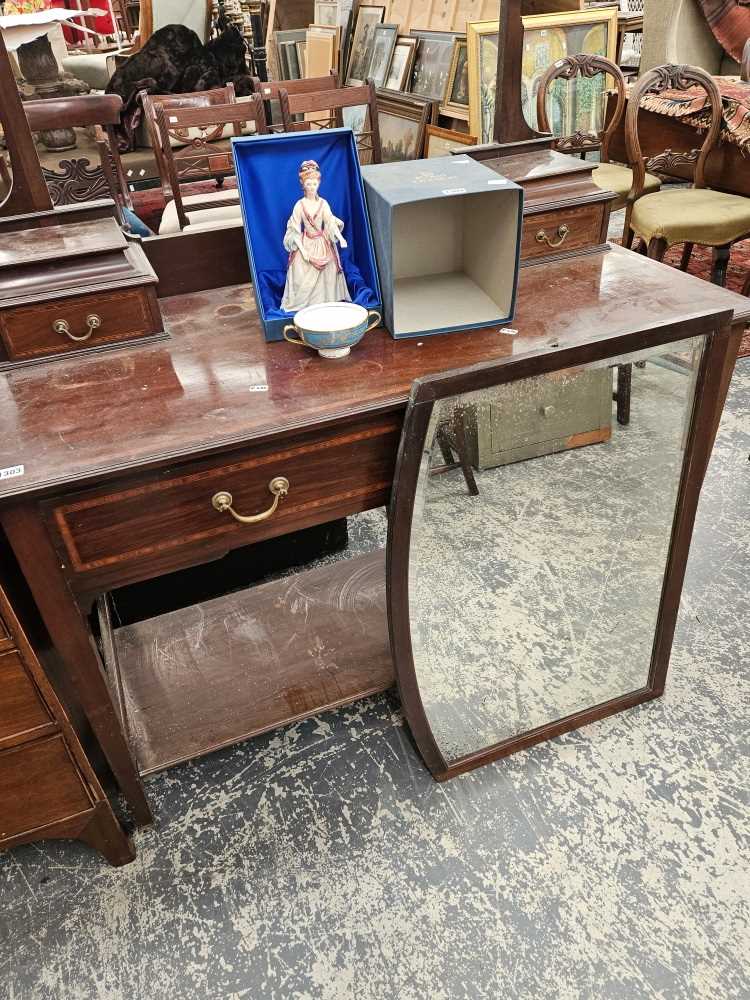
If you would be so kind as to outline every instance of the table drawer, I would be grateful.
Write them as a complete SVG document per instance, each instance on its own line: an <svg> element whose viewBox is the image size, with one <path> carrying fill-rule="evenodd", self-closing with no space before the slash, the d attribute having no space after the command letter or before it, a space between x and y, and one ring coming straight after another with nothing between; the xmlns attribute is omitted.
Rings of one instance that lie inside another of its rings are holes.
<svg viewBox="0 0 750 1000"><path fill-rule="evenodd" d="M595 202L574 207L535 214L526 215L523 222L521 256L522 260L541 258L600 245L602 241L602 226L608 202Z"/></svg>
<svg viewBox="0 0 750 1000"><path fill-rule="evenodd" d="M400 417L375 417L338 433L335 429L296 438L283 447L269 445L222 455L198 464L168 469L147 479L123 482L116 488L93 491L60 502L50 501L45 507L69 574L93 574L97 581L122 582L148 577L237 547L321 523L387 502L401 427ZM253 524L238 523L229 511L218 511L212 504L213 496L222 491L231 493L233 510L244 517L268 511L274 500L268 486L276 476L289 480L288 494L265 519Z"/></svg>
<svg viewBox="0 0 750 1000"><path fill-rule="evenodd" d="M28 673L18 652L10 651L0 655L0 747L11 742L18 742L23 738L28 738L39 734L39 728L52 724L52 719L33 681Z"/></svg>
<svg viewBox="0 0 750 1000"><path fill-rule="evenodd" d="M161 331L161 325L153 291L149 286L124 291L85 295L10 309L0 314L0 332L9 360L16 361L71 352L117 342L141 338ZM54 329L59 320L67 324L67 332Z"/></svg>
<svg viewBox="0 0 750 1000"><path fill-rule="evenodd" d="M92 809L92 800L62 737L57 736L0 752L0 842L30 832Z"/></svg>

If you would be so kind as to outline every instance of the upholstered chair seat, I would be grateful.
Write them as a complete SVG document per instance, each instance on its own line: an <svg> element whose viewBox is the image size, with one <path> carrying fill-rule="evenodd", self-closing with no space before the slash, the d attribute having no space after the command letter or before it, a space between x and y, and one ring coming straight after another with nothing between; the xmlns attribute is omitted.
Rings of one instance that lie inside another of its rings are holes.
<svg viewBox="0 0 750 1000"><path fill-rule="evenodd" d="M750 198L720 192L703 188L662 191L642 197L633 206L630 224L634 232L648 243L655 238L664 239L668 246L687 242L716 247L730 244L750 233Z"/></svg>
<svg viewBox="0 0 750 1000"><path fill-rule="evenodd" d="M630 167L614 163L606 162L599 164L593 173L593 181L601 189L614 192L617 196L611 207L613 211L617 211L625 207L628 194L633 186L633 173ZM659 191L662 183L658 177L647 173L644 192L648 194Z"/></svg>
<svg viewBox="0 0 750 1000"><path fill-rule="evenodd" d="M188 217L191 229L196 226L203 228L222 228L235 222L242 224L241 210L236 189L184 196L181 197ZM159 228L159 235L167 235L181 232L176 203L173 199L165 207ZM202 208L190 208L200 204ZM210 201L211 207L205 207Z"/></svg>

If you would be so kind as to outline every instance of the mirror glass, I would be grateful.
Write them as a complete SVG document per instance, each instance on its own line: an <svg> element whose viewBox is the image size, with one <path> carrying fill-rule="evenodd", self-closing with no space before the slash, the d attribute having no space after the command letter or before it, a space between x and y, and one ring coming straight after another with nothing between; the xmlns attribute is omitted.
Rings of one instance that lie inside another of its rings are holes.
<svg viewBox="0 0 750 1000"><path fill-rule="evenodd" d="M409 562L409 609L414 666L422 702L439 748L448 763L647 686L663 584L703 343L702 337L654 350L436 401L426 438L414 501ZM632 373L631 416L627 427L616 423L613 397L619 364Z"/></svg>

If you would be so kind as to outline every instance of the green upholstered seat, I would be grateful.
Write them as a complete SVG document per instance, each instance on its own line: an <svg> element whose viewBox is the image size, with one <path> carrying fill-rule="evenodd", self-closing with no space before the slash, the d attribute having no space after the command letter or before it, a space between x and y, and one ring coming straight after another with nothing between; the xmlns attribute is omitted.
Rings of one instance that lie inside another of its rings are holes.
<svg viewBox="0 0 750 1000"><path fill-rule="evenodd" d="M662 191L642 197L634 204L631 219L631 227L636 235L648 242L655 237L665 239L669 246L686 242L709 246L724 246L750 233L750 198L718 192L708 189L690 189Z"/></svg>
<svg viewBox="0 0 750 1000"><path fill-rule="evenodd" d="M593 179L597 186L605 190L612 191L618 196L612 204L612 211L616 211L625 207L627 196L632 186L632 171L630 167L614 163L600 163L593 173ZM661 182L659 178L651 174L646 174L645 193L652 193L660 190Z"/></svg>

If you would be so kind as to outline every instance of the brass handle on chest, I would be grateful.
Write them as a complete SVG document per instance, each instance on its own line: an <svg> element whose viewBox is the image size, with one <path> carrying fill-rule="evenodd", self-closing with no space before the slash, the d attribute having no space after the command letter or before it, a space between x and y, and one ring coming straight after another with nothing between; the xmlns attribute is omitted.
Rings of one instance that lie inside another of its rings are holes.
<svg viewBox="0 0 750 1000"><path fill-rule="evenodd" d="M218 512L229 512L236 521L245 524L252 524L264 521L271 517L276 511L281 499L287 495L289 490L289 481L284 477L280 476L272 479L268 485L268 489L274 497L272 505L266 510L258 514L245 516L238 514L233 508L233 498L230 492L222 491L215 494L212 499L212 505Z"/></svg>
<svg viewBox="0 0 750 1000"><path fill-rule="evenodd" d="M557 239L554 240L547 235L544 229L540 230L536 236L536 241L540 243L546 243L547 246L553 249L556 249L563 245L570 233L569 227L562 223L557 230Z"/></svg>
<svg viewBox="0 0 750 1000"><path fill-rule="evenodd" d="M99 315L92 313L86 317L87 331L85 334L78 336L73 334L67 321L63 319L55 320L52 325L54 332L68 337L71 341L78 342L87 341L92 335L95 330L102 326L102 321Z"/></svg>

